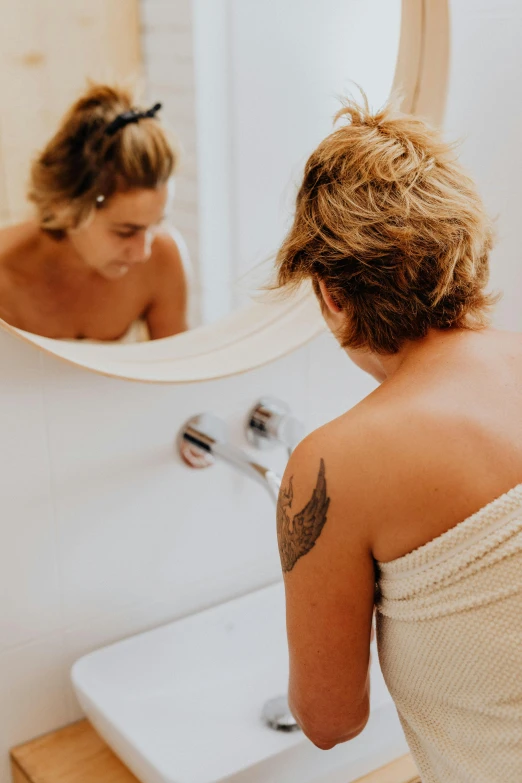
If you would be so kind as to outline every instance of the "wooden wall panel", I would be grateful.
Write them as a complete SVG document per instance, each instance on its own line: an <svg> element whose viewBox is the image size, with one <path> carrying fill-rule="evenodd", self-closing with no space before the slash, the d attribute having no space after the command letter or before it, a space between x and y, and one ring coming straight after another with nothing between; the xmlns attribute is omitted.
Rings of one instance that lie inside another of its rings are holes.
<svg viewBox="0 0 522 783"><path fill-rule="evenodd" d="M27 212L26 191L30 160L53 133L61 116L86 83L87 78L109 80L135 79L142 72L139 13L139 0L55 0L0 0L0 87L2 98L0 105L0 221L6 222L23 218Z"/></svg>

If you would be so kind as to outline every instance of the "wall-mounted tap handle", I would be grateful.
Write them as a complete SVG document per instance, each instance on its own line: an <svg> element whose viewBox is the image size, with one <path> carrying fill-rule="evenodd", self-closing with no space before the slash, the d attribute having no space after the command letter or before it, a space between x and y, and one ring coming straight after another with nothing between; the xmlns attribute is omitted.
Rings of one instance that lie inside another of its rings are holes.
<svg viewBox="0 0 522 783"><path fill-rule="evenodd" d="M289 406L282 401L274 398L266 397L259 400L249 413L247 418L246 435L248 442L258 448L264 449L269 448L278 443L285 445L290 455L293 450L304 436L305 432L304 424L291 414Z"/></svg>

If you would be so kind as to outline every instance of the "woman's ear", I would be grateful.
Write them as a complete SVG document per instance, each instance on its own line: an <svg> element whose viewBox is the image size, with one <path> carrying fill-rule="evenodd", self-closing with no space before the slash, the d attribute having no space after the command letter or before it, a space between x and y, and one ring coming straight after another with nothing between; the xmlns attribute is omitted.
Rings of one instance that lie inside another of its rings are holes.
<svg viewBox="0 0 522 783"><path fill-rule="evenodd" d="M327 308L332 314L336 314L342 312L342 308L337 304L328 291L325 284L323 280L319 280L318 282L321 295L323 301Z"/></svg>

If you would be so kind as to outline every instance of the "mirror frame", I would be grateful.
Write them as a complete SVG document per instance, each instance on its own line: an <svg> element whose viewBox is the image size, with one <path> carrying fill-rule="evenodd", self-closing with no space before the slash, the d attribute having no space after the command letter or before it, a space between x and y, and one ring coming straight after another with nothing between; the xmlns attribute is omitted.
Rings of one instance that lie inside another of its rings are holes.
<svg viewBox="0 0 522 783"><path fill-rule="evenodd" d="M303 286L299 292L285 298L276 296L255 302L232 313L215 324L208 324L179 335L145 343L129 344L98 344L56 340L29 333L13 327L0 319L0 327L11 334L68 363L106 376L139 382L175 384L201 382L244 373L283 357L304 345L326 329L311 286ZM402 0L401 32L393 88L401 90L403 111L420 115L439 127L442 123L446 102L449 65L449 0Z"/></svg>

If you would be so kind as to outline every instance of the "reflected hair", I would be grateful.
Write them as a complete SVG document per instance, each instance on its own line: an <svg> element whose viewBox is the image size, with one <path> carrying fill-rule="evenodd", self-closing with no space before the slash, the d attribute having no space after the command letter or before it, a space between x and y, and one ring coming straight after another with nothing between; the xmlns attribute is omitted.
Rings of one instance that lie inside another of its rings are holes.
<svg viewBox="0 0 522 783"><path fill-rule="evenodd" d="M306 164L302 183L298 191L293 223L276 257L277 280L273 288L296 287L308 278L324 309L318 281L322 281L334 301L346 313L345 325L336 336L343 347L391 355L399 351L406 341L423 338L430 328L444 329L457 328L481 329L490 323L489 312L500 296L484 292L489 278L489 255L493 240L492 226L474 184L456 159L453 145L445 143L438 132L417 117L401 114L390 101L381 111L371 113L365 93L360 103L347 98L334 120L344 122L316 147Z"/></svg>
<svg viewBox="0 0 522 783"><path fill-rule="evenodd" d="M78 227L88 221L95 209L101 209L115 192L137 188L154 188L166 184L176 168L178 154L176 144L153 113L140 118L138 122L129 122L117 128L117 132L108 133L107 129L113 128L119 116L137 112L133 92L122 87L92 83L65 115L56 133L32 164L28 197L35 206L40 227L56 238L62 238L67 231Z"/></svg>

